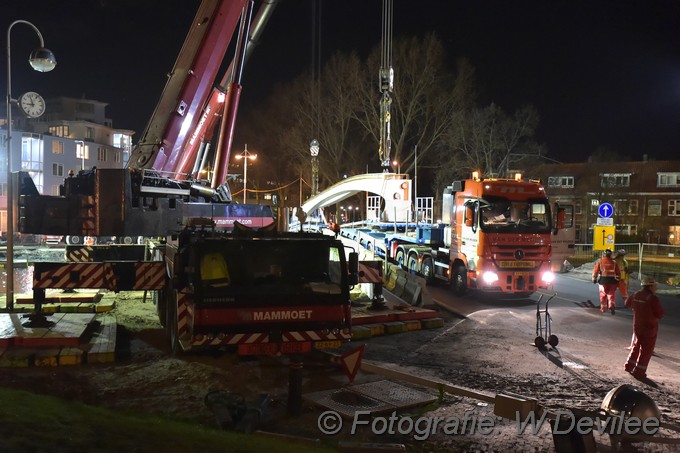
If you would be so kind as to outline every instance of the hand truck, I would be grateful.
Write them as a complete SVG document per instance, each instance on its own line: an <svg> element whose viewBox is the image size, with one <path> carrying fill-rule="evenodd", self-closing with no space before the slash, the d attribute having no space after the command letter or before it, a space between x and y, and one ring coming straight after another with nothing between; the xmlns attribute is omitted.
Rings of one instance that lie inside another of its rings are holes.
<svg viewBox="0 0 680 453"><path fill-rule="evenodd" d="M557 336L552 334L551 329L552 319L548 309L549 302L558 294L554 293L548 299L545 303L545 308L541 311L541 301L544 295L545 294L540 295L537 301L536 320L536 337L533 345L540 349L544 349L546 344L548 344L554 348L558 345L559 340Z"/></svg>

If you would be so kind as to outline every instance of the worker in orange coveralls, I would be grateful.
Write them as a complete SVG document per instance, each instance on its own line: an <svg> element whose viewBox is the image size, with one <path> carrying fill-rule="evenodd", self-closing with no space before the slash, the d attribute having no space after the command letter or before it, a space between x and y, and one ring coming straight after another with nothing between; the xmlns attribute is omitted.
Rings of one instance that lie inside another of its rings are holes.
<svg viewBox="0 0 680 453"><path fill-rule="evenodd" d="M598 260L593 270L592 278L592 282L599 284L600 311L604 313L608 307L612 315L615 315L616 295L616 291L620 277L620 269L612 257L612 250L608 248L603 252L602 258Z"/></svg>
<svg viewBox="0 0 680 453"><path fill-rule="evenodd" d="M632 307L633 313L633 346L624 366L625 370L638 379L646 379L646 370L654 350L658 333L658 323L665 313L659 299L656 294L657 288L655 280L650 277L645 277L642 282L642 289L629 297L625 302L626 307Z"/></svg>

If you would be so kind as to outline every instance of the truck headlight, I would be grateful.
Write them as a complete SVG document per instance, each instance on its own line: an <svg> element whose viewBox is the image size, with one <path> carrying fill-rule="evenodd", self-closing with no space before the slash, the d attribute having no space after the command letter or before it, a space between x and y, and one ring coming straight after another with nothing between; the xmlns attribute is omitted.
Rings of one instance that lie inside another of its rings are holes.
<svg viewBox="0 0 680 453"><path fill-rule="evenodd" d="M542 276L542 280L546 283L551 283L553 282L555 277L554 273L550 271L545 271Z"/></svg>
<svg viewBox="0 0 680 453"><path fill-rule="evenodd" d="M495 282L499 280L498 276L495 272L487 271L483 273L482 278L485 283L490 284Z"/></svg>

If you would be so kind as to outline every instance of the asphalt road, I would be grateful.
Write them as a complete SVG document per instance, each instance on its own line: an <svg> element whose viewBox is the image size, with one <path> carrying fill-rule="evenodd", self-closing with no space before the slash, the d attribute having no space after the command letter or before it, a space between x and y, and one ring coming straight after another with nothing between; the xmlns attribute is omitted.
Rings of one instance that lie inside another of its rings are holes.
<svg viewBox="0 0 680 453"><path fill-rule="evenodd" d="M549 312L552 319L552 333L558 336L560 351L570 354L574 359L591 365L611 363L606 372L619 374L626 356L625 347L629 345L632 332L632 311L623 307L623 299L617 294L618 308L615 315L599 313L598 287L590 282L589 272L577 272L558 275L552 289L534 294L530 298L510 299L499 297L487 297L472 291L462 297L456 297L448 286L429 286L428 290L434 301L446 310L466 318L478 318L493 315L500 330L507 319L522 319L521 330L516 333L528 338L536 333L537 299L543 294L540 308L545 310L545 301L553 294L557 294L549 303ZM680 310L680 296L677 290L661 285L658 293L667 315L660 321L660 331L653 359L650 366L650 376L663 370L663 378L680 386ZM637 281L631 281L631 292L641 289Z"/></svg>

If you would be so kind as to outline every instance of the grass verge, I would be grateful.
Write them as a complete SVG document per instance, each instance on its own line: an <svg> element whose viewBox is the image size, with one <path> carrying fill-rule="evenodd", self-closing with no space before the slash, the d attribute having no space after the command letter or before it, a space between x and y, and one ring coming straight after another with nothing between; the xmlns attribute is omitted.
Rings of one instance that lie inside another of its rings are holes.
<svg viewBox="0 0 680 453"><path fill-rule="evenodd" d="M153 416L124 414L106 409L63 400L55 397L39 395L23 391L0 388L0 451L6 452L79 451L95 451L100 452L117 451L154 452L219 451L240 452L269 451L298 453L331 451L335 450L319 445L312 446L253 434L249 435L218 430Z"/></svg>

